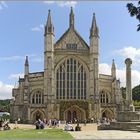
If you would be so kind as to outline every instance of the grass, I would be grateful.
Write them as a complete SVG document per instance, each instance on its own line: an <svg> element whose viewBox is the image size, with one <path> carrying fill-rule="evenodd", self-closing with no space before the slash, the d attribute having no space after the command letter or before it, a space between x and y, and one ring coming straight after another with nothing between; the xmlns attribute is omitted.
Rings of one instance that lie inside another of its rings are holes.
<svg viewBox="0 0 140 140"><path fill-rule="evenodd" d="M69 133L64 131L61 129L45 129L41 130L31 129L12 129L14 130L0 131L0 140L24 140L28 139L39 140L56 139L58 140L61 139L65 139L72 140L73 138Z"/></svg>

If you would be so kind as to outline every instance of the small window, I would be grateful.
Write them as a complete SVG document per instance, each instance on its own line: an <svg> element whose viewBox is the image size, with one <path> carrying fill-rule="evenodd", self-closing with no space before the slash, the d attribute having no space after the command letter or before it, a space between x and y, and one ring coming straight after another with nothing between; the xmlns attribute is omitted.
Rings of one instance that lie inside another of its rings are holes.
<svg viewBox="0 0 140 140"><path fill-rule="evenodd" d="M73 44L75 43L71 44L66 44L66 48L70 50L77 50L77 44Z"/></svg>

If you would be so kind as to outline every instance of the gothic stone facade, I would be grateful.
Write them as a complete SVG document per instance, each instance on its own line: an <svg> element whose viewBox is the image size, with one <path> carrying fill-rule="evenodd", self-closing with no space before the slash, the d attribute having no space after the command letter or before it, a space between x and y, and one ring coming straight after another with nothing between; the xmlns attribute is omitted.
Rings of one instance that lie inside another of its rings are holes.
<svg viewBox="0 0 140 140"><path fill-rule="evenodd" d="M99 31L96 22L95 14L93 14L93 17L89 35L89 45L85 42L76 30L74 26L74 16L73 9L71 8L69 20L69 27L66 32L62 35L58 41L54 42L54 28L51 19L51 15L49 10L47 22L45 26L44 41L44 71L42 72L30 73L29 70L28 57L26 57L25 66L25 73L24 78L19 78L19 83L18 87L13 89L12 94L14 98L11 102L11 111L12 119L15 120L18 118L25 122L32 122L39 118L41 119L46 118L47 120L55 118L57 119L70 121L71 120L77 119L80 121L91 118L97 119L103 117L114 118L116 115L116 109L119 104L121 99L120 88L120 82L116 78L116 69L115 64L113 59L113 61L110 75L99 74Z"/></svg>

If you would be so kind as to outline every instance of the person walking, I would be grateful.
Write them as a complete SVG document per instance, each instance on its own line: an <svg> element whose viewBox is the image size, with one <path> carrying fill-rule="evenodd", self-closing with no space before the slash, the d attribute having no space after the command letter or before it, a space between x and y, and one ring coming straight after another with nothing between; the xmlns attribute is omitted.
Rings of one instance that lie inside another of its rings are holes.
<svg viewBox="0 0 140 140"><path fill-rule="evenodd" d="M85 118L84 123L85 127L86 126L87 120Z"/></svg>

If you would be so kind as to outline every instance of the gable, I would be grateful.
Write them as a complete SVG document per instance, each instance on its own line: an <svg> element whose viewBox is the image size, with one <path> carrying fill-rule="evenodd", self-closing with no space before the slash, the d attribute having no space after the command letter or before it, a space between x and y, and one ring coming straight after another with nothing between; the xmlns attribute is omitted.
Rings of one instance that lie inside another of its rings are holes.
<svg viewBox="0 0 140 140"><path fill-rule="evenodd" d="M61 49L76 50L88 50L89 48L89 46L87 44L78 33L75 29L68 29L60 38L55 44L55 49Z"/></svg>

